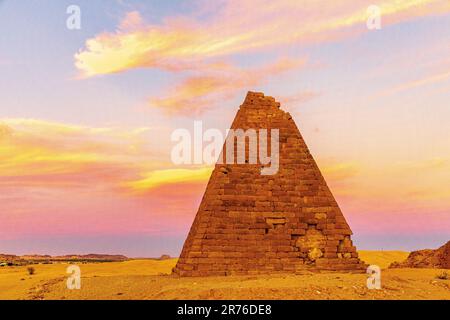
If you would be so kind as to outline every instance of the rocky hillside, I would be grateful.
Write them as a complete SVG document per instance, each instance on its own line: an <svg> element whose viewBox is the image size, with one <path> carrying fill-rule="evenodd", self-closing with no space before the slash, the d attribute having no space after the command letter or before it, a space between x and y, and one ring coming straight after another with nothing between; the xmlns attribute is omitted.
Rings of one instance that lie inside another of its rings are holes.
<svg viewBox="0 0 450 320"><path fill-rule="evenodd" d="M0 254L0 263L4 264L23 265L34 263L41 263L64 262L117 262L129 260L129 258L123 255L94 254L80 255L65 255L61 256L39 255L28 255L18 256L14 255Z"/></svg>
<svg viewBox="0 0 450 320"><path fill-rule="evenodd" d="M415 251L411 252L406 260L402 262L395 262L390 265L390 268L435 268L450 269L450 241L444 245L436 250L428 249Z"/></svg>

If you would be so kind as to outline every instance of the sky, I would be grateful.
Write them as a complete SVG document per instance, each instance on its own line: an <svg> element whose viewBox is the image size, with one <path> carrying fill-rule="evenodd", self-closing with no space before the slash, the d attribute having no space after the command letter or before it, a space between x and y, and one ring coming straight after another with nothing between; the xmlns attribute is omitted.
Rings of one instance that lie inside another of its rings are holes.
<svg viewBox="0 0 450 320"><path fill-rule="evenodd" d="M230 125L247 91L261 91L281 102L282 108L291 113L325 177L354 233L353 239L358 249L385 250L411 250L437 247L450 239L450 2L446 0L293 0L79 1L22 1L2 0L0 8L0 252L18 254L120 253L132 257L149 257L163 254L178 255L197 210L211 171L208 165L175 165L171 160L171 133L178 128L193 130L194 121L203 121L203 128L216 128L224 132ZM381 11L381 29L369 29L367 7L377 5ZM69 29L66 23L70 4L80 7L80 29Z"/></svg>

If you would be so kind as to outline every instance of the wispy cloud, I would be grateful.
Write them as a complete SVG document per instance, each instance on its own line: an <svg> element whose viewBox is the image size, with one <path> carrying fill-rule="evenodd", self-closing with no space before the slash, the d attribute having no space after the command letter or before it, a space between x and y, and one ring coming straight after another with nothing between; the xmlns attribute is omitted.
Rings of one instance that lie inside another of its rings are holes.
<svg viewBox="0 0 450 320"><path fill-rule="evenodd" d="M194 17L178 16L166 18L162 24L151 24L144 21L138 12L129 12L114 32L106 32L87 40L85 47L75 55L76 65L84 77L119 72L135 68L156 68L168 70L188 70L202 61L240 53L259 51L292 44L307 44L334 40L345 35L363 32L367 29L365 25L367 18L367 1L303 1L283 0L274 2L267 0L252 1L248 0L226 0L207 4L208 7L214 6L207 17L201 20ZM450 3L445 0L383 0L378 2L386 25L426 15L450 11Z"/></svg>
<svg viewBox="0 0 450 320"><path fill-rule="evenodd" d="M101 33L87 40L84 48L75 54L75 64L80 73L81 78L122 72L138 68L157 69L180 73L184 76L181 81L175 84L161 96L151 97L149 101L151 106L161 108L170 114L177 113L197 113L214 106L220 101L233 98L244 88L257 86L288 70L279 62L268 62L257 69L246 69L224 63L237 55L266 52L295 46L307 46L311 44L327 42L366 32L367 10L368 4L366 0L348 1L311 1L283 0L274 2L267 0L225 0L210 2L201 0L193 3L201 9L202 15L167 16L161 23L155 24L144 20L138 11L128 12L115 31ZM450 11L450 3L444 0L383 0L376 4L381 8L384 26L418 17ZM291 103L303 101L312 97L303 94L292 98Z"/></svg>
<svg viewBox="0 0 450 320"><path fill-rule="evenodd" d="M187 77L184 81L173 88L163 97L150 98L150 106L164 109L168 113L197 113L203 111L208 108L214 107L218 101L224 101L234 97L237 93L265 83L270 77L274 77L290 71L297 70L305 65L305 59L294 60L290 59L282 59L273 64L251 69L241 69L231 65L223 64L217 65L202 73L202 75L195 75Z"/></svg>
<svg viewBox="0 0 450 320"><path fill-rule="evenodd" d="M0 119L0 228L3 237L47 235L77 235L98 234L157 233L170 224L174 233L183 230L196 210L196 200L201 197L203 185L207 180L207 170L170 169L173 165L159 160L145 142L148 137L147 132L154 136L151 128L133 128L93 127L65 124L32 119Z"/></svg>
<svg viewBox="0 0 450 320"><path fill-rule="evenodd" d="M433 84L450 81L450 71L446 72L440 72L435 74L429 75L420 79L406 82L389 89L385 90L378 94L378 96L387 96L392 95L409 90Z"/></svg>
<svg viewBox="0 0 450 320"><path fill-rule="evenodd" d="M73 174L77 172L81 173L87 177L86 173L92 172L88 167L103 168L101 172L108 168L114 171L134 163L146 143L142 135L150 128L123 129L77 126L31 119L2 119L0 123L0 174L3 178L1 183L5 183L5 177L20 177L33 176L36 182L41 181L44 185L50 175ZM43 176L42 181L37 177ZM81 182L86 180L80 177Z"/></svg>
<svg viewBox="0 0 450 320"><path fill-rule="evenodd" d="M283 96L277 99L282 105L283 105L284 109L288 110L294 107L307 102L320 96L321 94L318 92L307 90L306 91L300 92L293 95Z"/></svg>
<svg viewBox="0 0 450 320"><path fill-rule="evenodd" d="M129 191L145 190L180 183L193 183L207 180L212 170L210 167L196 168L174 168L172 163L158 160L144 141L149 137L144 134L151 128L135 128L125 129L78 126L32 119L1 119L0 124L0 188L20 187L65 188L75 187L89 189L94 188L108 192L116 192L130 195Z"/></svg>
<svg viewBox="0 0 450 320"><path fill-rule="evenodd" d="M152 189L166 185L174 185L182 183L194 183L199 182L203 183L208 180L212 172L213 168L211 167L202 167L204 168L192 169L175 169L157 170L144 174L144 178L134 181L127 182L124 186L125 186L136 192L147 192Z"/></svg>

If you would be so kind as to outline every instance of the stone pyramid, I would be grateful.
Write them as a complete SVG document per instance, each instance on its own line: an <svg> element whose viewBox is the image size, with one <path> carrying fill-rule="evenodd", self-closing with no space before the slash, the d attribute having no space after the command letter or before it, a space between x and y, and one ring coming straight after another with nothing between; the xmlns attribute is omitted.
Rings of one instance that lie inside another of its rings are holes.
<svg viewBox="0 0 450 320"><path fill-rule="evenodd" d="M173 271L180 276L206 276L252 274L299 273L306 271L347 271L358 272L365 271L366 265L359 260L357 252L351 241L352 232L291 116L280 109L280 104L273 98L260 93L249 92L239 110L232 125L232 129L279 129L279 169L275 175L261 175L262 164L216 164L209 181L199 209L186 240L177 264Z"/></svg>

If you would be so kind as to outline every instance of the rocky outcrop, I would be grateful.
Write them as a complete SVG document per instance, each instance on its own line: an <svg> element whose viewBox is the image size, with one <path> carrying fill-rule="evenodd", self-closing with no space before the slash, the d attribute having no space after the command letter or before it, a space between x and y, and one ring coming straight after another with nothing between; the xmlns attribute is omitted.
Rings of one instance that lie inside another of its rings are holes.
<svg viewBox="0 0 450 320"><path fill-rule="evenodd" d="M411 252L406 260L402 262L395 262L390 265L390 268L435 268L450 269L450 241L441 247L435 250L431 249L420 250Z"/></svg>

